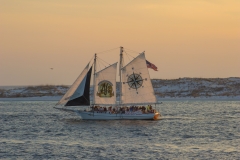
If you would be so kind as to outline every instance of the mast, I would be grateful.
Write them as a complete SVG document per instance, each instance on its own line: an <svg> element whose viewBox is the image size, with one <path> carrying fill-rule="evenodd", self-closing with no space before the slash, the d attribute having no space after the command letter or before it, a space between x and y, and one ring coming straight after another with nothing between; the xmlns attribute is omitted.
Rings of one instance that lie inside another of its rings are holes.
<svg viewBox="0 0 240 160"><path fill-rule="evenodd" d="M123 66L122 62L123 58L123 53L122 55L123 51L123 47L121 45L120 50L120 62L119 69L120 83L120 88L119 86L120 90L120 99L119 104L123 103L122 102L122 81L121 70Z"/></svg>
<svg viewBox="0 0 240 160"><path fill-rule="evenodd" d="M95 103L95 95L94 97L96 86L95 88L96 77L95 79L96 75L95 77L96 71L96 60L97 56L95 52L94 61L94 67L93 80L93 106Z"/></svg>

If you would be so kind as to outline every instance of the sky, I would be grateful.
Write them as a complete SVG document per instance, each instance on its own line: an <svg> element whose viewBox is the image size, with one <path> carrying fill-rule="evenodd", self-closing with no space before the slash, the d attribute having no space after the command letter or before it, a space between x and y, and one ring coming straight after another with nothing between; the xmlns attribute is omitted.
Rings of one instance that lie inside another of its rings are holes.
<svg viewBox="0 0 240 160"><path fill-rule="evenodd" d="M145 51L147 59L158 67L158 71L149 70L151 78L168 79L187 77L216 78L240 77L240 0L150 0L146 1L142 0L123 0L119 1L107 0L32 0L0 0L0 86L19 85L68 85L72 84L95 53L103 53L97 56L111 64L119 59L119 47L123 46L126 52L134 56L141 52ZM111 52L101 52L116 48Z"/></svg>

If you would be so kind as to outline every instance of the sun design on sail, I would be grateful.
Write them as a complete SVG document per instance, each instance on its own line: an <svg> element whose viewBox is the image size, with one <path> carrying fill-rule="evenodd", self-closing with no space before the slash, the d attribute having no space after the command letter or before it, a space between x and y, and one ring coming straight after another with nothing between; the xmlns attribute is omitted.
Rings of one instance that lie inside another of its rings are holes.
<svg viewBox="0 0 240 160"><path fill-rule="evenodd" d="M104 80L105 81L101 81L98 85L98 89L97 96L106 98L110 98L110 97L114 96L113 88L113 84L111 82Z"/></svg>

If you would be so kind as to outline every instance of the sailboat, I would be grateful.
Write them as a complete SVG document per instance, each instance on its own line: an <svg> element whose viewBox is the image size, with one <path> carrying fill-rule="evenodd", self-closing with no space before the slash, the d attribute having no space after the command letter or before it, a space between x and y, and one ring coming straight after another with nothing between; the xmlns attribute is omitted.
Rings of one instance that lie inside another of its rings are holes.
<svg viewBox="0 0 240 160"><path fill-rule="evenodd" d="M96 65L97 55L95 54L94 58L94 62L90 67L90 61L87 65L70 88L57 104L58 105L63 105L69 108L76 106L83 109L62 109L68 111L74 111L78 115L84 120L118 120L122 119L139 120L154 120L159 119L160 113L156 109L157 100L155 96L151 81L146 63L145 52L141 53L126 65L123 65L123 47L120 47L120 61L119 68L120 84L119 89L120 87L119 101L117 101L117 84L116 80L117 72L118 68L117 67L118 62L114 63L111 65L97 72L96 71ZM93 69L93 94L92 101L90 101L90 85L91 79L92 71ZM155 105L155 109L153 109L152 105Z"/></svg>

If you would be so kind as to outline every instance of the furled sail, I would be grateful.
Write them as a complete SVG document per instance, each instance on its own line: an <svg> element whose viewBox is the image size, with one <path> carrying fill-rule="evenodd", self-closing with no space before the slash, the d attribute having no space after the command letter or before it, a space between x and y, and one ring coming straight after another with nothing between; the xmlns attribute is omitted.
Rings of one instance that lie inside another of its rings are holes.
<svg viewBox="0 0 240 160"><path fill-rule="evenodd" d="M95 74L95 79L94 100L93 104L99 104L103 105L105 104L112 105L116 103L116 77L117 67L117 63L115 63L111 65L100 71Z"/></svg>
<svg viewBox="0 0 240 160"><path fill-rule="evenodd" d="M90 83L92 67L88 70L89 66L89 63L84 69L82 72L67 92L58 103L57 105L61 104L65 104L65 106L69 106L84 105L89 105L90 103L89 91L90 87Z"/></svg>
<svg viewBox="0 0 240 160"><path fill-rule="evenodd" d="M156 103L156 99L152 85L148 70L146 64L145 54L141 52L141 54L132 60L132 61L122 68L122 92L121 103L124 104L147 104Z"/></svg>

